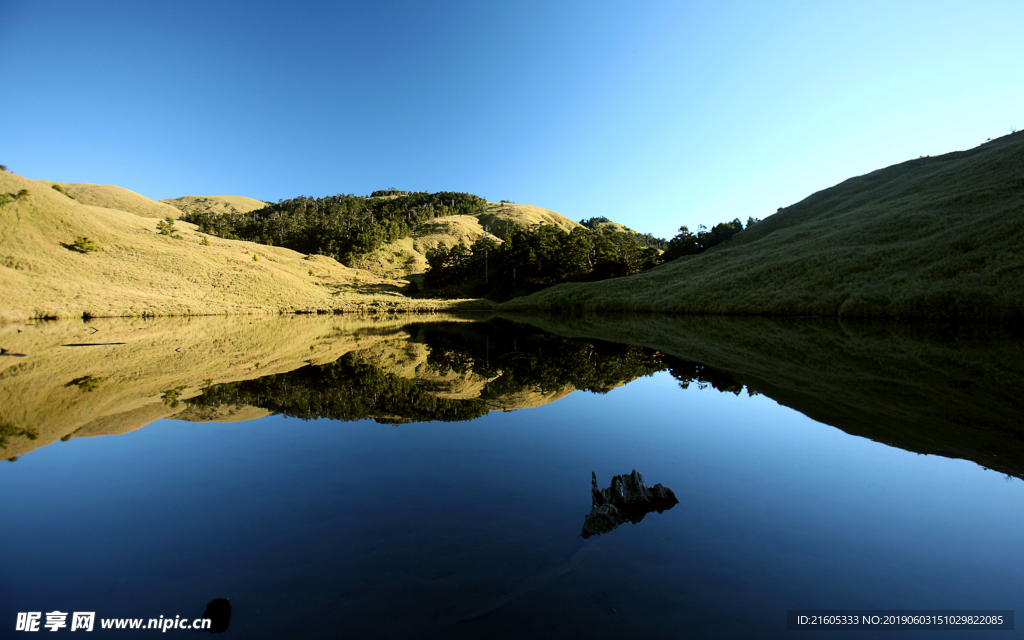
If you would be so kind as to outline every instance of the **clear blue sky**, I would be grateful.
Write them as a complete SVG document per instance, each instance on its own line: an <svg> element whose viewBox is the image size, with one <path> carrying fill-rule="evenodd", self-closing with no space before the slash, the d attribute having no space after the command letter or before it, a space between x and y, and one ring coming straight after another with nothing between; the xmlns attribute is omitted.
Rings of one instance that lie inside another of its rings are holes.
<svg viewBox="0 0 1024 640"><path fill-rule="evenodd" d="M969 148L1024 126L1024 1L902 2L483 2L115 2L0 0L0 162L30 178L120 185L156 199L188 195L238 194L269 200L300 195L367 194L375 189L452 190L543 206L575 219L599 215L669 238L679 226L766 215L849 177L916 157Z"/></svg>

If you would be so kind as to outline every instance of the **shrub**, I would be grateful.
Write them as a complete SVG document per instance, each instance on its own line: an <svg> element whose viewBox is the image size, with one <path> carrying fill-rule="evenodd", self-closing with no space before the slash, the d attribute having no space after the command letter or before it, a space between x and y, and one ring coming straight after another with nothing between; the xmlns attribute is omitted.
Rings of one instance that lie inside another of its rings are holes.
<svg viewBox="0 0 1024 640"><path fill-rule="evenodd" d="M54 184L50 186L56 191L62 194L71 199L76 199L72 195L67 192L60 184Z"/></svg>
<svg viewBox="0 0 1024 640"><path fill-rule="evenodd" d="M256 253L254 252L252 256L252 260L255 262L259 261L258 260L258 257Z"/></svg>
<svg viewBox="0 0 1024 640"><path fill-rule="evenodd" d="M15 195L15 199L19 199L24 198L29 196L30 194L29 190L25 189L21 189Z"/></svg>
<svg viewBox="0 0 1024 640"><path fill-rule="evenodd" d="M200 242L201 245L206 246L210 246L210 244L211 244L206 236L204 236Z"/></svg>
<svg viewBox="0 0 1024 640"><path fill-rule="evenodd" d="M85 253L98 251L98 248L92 240L85 236L81 236L76 238L75 242L70 245L70 248L81 253Z"/></svg>
<svg viewBox="0 0 1024 640"><path fill-rule="evenodd" d="M157 230L158 234L168 236L175 239L182 239L174 225L174 219L167 215L165 218L157 223Z"/></svg>
<svg viewBox="0 0 1024 640"><path fill-rule="evenodd" d="M73 380L64 386L67 387L77 386L81 391L86 393L94 391L104 380L104 378L99 378L91 376L85 376Z"/></svg>
<svg viewBox="0 0 1024 640"><path fill-rule="evenodd" d="M171 408L177 408L180 403L180 394L186 387L182 385L177 387L164 391L161 397L163 404Z"/></svg>
<svg viewBox="0 0 1024 640"><path fill-rule="evenodd" d="M0 164L0 172L7 172L7 166L5 165Z"/></svg>

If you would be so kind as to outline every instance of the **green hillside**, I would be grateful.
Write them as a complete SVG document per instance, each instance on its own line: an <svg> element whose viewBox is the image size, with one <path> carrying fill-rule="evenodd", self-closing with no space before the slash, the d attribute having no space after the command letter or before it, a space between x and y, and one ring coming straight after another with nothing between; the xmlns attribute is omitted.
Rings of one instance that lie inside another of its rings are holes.
<svg viewBox="0 0 1024 640"><path fill-rule="evenodd" d="M804 199L736 235L730 242L696 256L681 258L639 275L593 283L561 285L503 304L507 310L574 310L744 314L956 318L1007 320L1024 318L1024 135L1021 131L970 150L914 160L856 177Z"/></svg>

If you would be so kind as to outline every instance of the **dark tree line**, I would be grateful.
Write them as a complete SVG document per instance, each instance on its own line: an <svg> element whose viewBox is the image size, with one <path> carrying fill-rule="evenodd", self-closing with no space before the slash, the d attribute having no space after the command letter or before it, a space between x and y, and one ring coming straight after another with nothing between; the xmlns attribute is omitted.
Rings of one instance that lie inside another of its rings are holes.
<svg viewBox="0 0 1024 640"><path fill-rule="evenodd" d="M247 240L269 245L286 247L303 253L327 255L343 262L411 234L422 223L441 216L472 214L486 204L484 199L468 193L441 192L437 193L415 192L391 198L365 197L343 194L320 198L302 196L272 204L260 209L244 213L230 212L225 213L195 212L182 214L182 219L198 225L201 232L227 238ZM374 194L388 195L405 193L388 190Z"/></svg>
<svg viewBox="0 0 1024 640"><path fill-rule="evenodd" d="M524 392L553 393L567 386L599 394L631 381L667 369L686 389L690 383L738 394L745 388L728 374L695 362L689 362L643 347L592 340L567 339L524 325L501 320L487 323L461 324L425 323L406 326L416 341L428 346L428 366L439 372L474 373L490 379L480 398L454 399L438 397L431 382L398 376L380 367L378 363L357 352L348 353L329 365L309 365L291 372L256 379L210 386L198 397L184 401L192 406L256 406L274 413L308 420L322 418L343 421L370 419L389 424L411 421L468 421L486 414L503 398ZM6 434L19 434L0 423L0 444Z"/></svg>
<svg viewBox="0 0 1024 640"><path fill-rule="evenodd" d="M744 228L742 222L737 218L730 222L725 222L714 225L709 231L704 225L700 225L696 234L689 231L688 227L683 226L679 229L679 233L669 241L662 257L663 261L669 261L683 256L696 255L727 241ZM758 219L750 217L747 222L746 229L758 222Z"/></svg>
<svg viewBox="0 0 1024 640"><path fill-rule="evenodd" d="M594 340L575 340L553 335L530 326L497 319L487 323L410 325L405 328L428 346L427 365L440 372L453 371L458 374L475 373L490 380L484 394L495 397L527 391L556 392L570 385L575 389L602 394L629 381L663 370L662 354L646 348Z"/></svg>
<svg viewBox="0 0 1024 640"><path fill-rule="evenodd" d="M636 236L642 243L648 246L654 247L663 251L667 248L668 244L667 240L645 233L637 233ZM580 224L588 229L595 230L599 229L602 224L611 223L612 221L606 217L600 216L579 220Z"/></svg>
<svg viewBox="0 0 1024 640"><path fill-rule="evenodd" d="M254 406L276 413L307 420L322 418L344 421L353 421L371 418L383 423L408 421L462 421L471 420L487 413L490 409L481 401L440 398L416 382L383 370L354 353L348 353L332 363L324 365L310 365L294 371L251 380L215 385L186 403L195 406Z"/></svg>
<svg viewBox="0 0 1024 640"><path fill-rule="evenodd" d="M639 241L635 234L604 229L595 231L580 227L568 232L556 225L538 225L527 227L514 225L505 232L504 242L499 244L490 238L482 238L468 246L461 243L448 247L441 245L427 253L428 271L425 275L424 284L430 296L455 297L470 295L504 299L532 292L561 282L598 280L634 274L658 264L658 250Z"/></svg>
<svg viewBox="0 0 1024 640"><path fill-rule="evenodd" d="M516 296L528 294L559 283L593 281L635 274L676 258L698 254L727 241L744 228L739 220L717 224L708 231L702 224L695 235L684 226L661 253L642 236L631 232L616 231L599 225L607 218L592 218L583 222L584 226L568 232L556 225L513 226L506 232L504 242L499 244L490 238L482 238L468 246L460 243L450 247L440 245L426 254L429 269L424 277L424 295L443 297L485 297L496 300L506 300ZM750 217L747 227L758 221Z"/></svg>

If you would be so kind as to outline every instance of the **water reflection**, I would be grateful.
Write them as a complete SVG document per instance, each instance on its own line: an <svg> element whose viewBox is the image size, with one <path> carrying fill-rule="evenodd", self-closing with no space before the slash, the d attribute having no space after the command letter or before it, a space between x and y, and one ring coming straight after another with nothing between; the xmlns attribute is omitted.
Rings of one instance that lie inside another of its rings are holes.
<svg viewBox="0 0 1024 640"><path fill-rule="evenodd" d="M475 419L493 410L526 408L557 399L577 389L602 394L637 378L670 368L687 383L708 375L655 350L600 341L572 340L528 326L498 319L490 323L468 324L425 323L406 325L410 345L423 345L426 356L411 376L402 372L404 361L372 350L351 352L325 365L310 365L291 372L209 387L187 402L192 407L254 406L273 413L306 419L324 418L345 421L371 418L386 425L414 421L462 421ZM712 373L715 378L726 374Z"/></svg>
<svg viewBox="0 0 1024 640"><path fill-rule="evenodd" d="M979 330L932 334L897 326L737 319L523 318L529 322L315 317L59 323L0 330L0 344L27 357L0 359L0 434L7 459L65 439L2 469L7 496L0 506L0 537L7 541L0 587L0 619L35 610L94 610L112 618L190 613L214 595L232 596L231 633L249 638L365 636L370 637L770 637L783 635L786 607L1017 607L1020 603L1020 485L959 461L913 456L893 447L960 458L1020 475L1021 342ZM664 485L649 490L638 472L612 477L634 467ZM91 340L125 343L85 349L62 347ZM85 436L124 433L157 422L130 436L85 440ZM850 437L826 424L891 446ZM246 423L188 425L182 420Z"/></svg>
<svg viewBox="0 0 1024 640"><path fill-rule="evenodd" d="M113 320L0 327L2 344L27 357L0 361L0 456L11 461L38 447L73 437L126 433L161 417L195 421L238 421L270 414L349 421L370 418L382 423L473 420L491 411L525 409L556 401L577 390L600 394L657 371L668 371L685 388L693 384L729 393L764 394L821 422L859 436L920 453L968 459L1011 476L1024 478L1024 434L1018 418L1023 414L1024 352L1018 335L986 327L925 327L888 324L717 318L523 318L528 324L498 318L483 322L445 316L431 322L394 318L384 321L311 317L140 321ZM91 336L105 339L103 357L95 358L93 350L65 348Z"/></svg>

